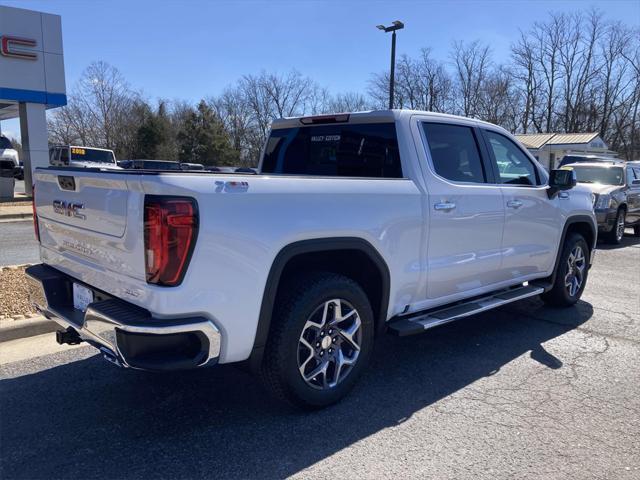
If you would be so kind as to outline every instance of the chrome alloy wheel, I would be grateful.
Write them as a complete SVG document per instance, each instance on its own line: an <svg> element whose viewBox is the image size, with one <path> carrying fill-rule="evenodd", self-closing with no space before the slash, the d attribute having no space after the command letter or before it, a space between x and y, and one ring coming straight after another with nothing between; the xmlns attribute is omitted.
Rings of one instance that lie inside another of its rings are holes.
<svg viewBox="0 0 640 480"><path fill-rule="evenodd" d="M565 286L570 297L574 297L579 291L584 281L584 275L586 267L586 260L585 255L581 246L576 245L572 250L567 260L567 273L565 276Z"/></svg>
<svg viewBox="0 0 640 480"><path fill-rule="evenodd" d="M624 235L625 225L625 213L623 209L619 214L618 217L616 227L616 239L618 242L621 241Z"/></svg>
<svg viewBox="0 0 640 480"><path fill-rule="evenodd" d="M302 330L299 340L297 357L299 372L306 383L311 387L322 390L333 388L346 378L352 370L359 356L362 338L362 322L356 309L347 301L340 299L332 299L317 307L307 320Z"/></svg>

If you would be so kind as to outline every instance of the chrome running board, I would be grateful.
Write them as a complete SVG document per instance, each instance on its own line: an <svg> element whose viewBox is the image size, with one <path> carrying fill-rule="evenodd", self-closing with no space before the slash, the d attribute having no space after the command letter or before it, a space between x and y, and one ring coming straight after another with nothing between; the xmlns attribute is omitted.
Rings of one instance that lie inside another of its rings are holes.
<svg viewBox="0 0 640 480"><path fill-rule="evenodd" d="M451 306L438 307L427 312L413 314L409 317L403 316L390 321L388 325L389 332L398 336L405 336L417 334L438 326L508 304L516 301L543 293L544 287L532 285L528 285L506 290L501 290L490 295L481 297Z"/></svg>

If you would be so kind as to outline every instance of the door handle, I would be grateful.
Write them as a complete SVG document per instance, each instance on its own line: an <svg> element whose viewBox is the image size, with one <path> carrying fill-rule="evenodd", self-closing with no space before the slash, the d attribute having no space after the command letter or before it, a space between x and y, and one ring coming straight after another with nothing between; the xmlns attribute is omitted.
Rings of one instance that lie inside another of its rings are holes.
<svg viewBox="0 0 640 480"><path fill-rule="evenodd" d="M569 193L565 192L560 192L558 195L559 198L565 199L569 198Z"/></svg>
<svg viewBox="0 0 640 480"><path fill-rule="evenodd" d="M433 206L435 210L446 211L452 210L456 208L456 204L454 203L447 202L443 202L441 203L437 203Z"/></svg>
<svg viewBox="0 0 640 480"><path fill-rule="evenodd" d="M511 200L507 202L507 207L517 209L523 206L523 202L519 200Z"/></svg>

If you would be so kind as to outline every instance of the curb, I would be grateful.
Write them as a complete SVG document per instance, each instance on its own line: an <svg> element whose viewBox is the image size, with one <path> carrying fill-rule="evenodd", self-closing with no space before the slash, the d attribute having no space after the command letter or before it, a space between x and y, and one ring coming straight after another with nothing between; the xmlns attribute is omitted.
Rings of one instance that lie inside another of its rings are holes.
<svg viewBox="0 0 640 480"><path fill-rule="evenodd" d="M0 215L0 221L20 220L23 219L32 219L33 217L32 213L11 213L9 214L4 214Z"/></svg>
<svg viewBox="0 0 640 480"><path fill-rule="evenodd" d="M42 316L32 319L8 321L8 324L0 326L0 342L6 342L12 340L20 339L52 332L56 331L59 328L57 323Z"/></svg>
<svg viewBox="0 0 640 480"><path fill-rule="evenodd" d="M0 266L0 272L7 270L17 270L21 268L25 268L36 264L33 263L28 263L24 264L10 265Z"/></svg>

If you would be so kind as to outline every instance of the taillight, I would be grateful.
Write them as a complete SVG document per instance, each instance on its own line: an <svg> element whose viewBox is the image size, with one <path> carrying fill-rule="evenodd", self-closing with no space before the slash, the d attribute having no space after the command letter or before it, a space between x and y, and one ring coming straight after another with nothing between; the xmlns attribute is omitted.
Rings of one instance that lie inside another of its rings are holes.
<svg viewBox="0 0 640 480"><path fill-rule="evenodd" d="M32 203L33 221L35 236L38 242L40 242L40 237L38 220L36 212L35 193L35 185L33 185L32 188Z"/></svg>
<svg viewBox="0 0 640 480"><path fill-rule="evenodd" d="M147 282L160 285L171 286L180 284L186 271L196 240L198 228L198 218L197 205L194 199L183 197L159 196L147 195L145 199L144 216L144 232L146 276Z"/></svg>

